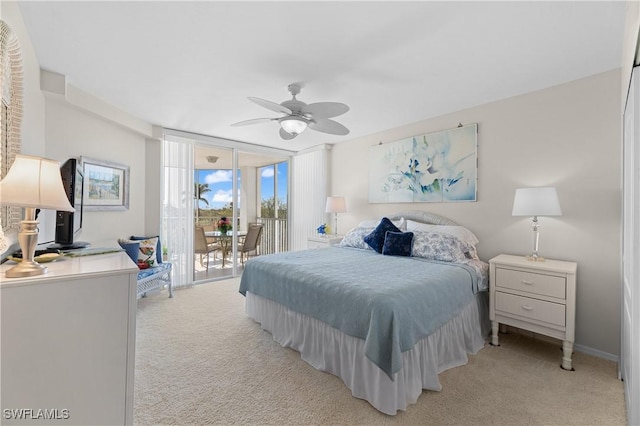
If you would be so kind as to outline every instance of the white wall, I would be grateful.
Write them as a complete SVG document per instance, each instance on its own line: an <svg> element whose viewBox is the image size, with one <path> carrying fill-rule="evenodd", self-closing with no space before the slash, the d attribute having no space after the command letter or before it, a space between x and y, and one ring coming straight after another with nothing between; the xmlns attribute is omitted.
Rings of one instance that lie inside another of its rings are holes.
<svg viewBox="0 0 640 426"><path fill-rule="evenodd" d="M145 137L142 133L151 133L151 126L135 118L95 101L91 103L91 97L74 90L70 93L77 103L86 103L95 107L101 105L111 120L105 119L64 102L62 96L57 101L55 97L46 98L40 86L40 67L17 3L3 0L0 9L0 16L15 32L20 43L23 60L24 84L24 107L21 132L22 146L21 152L25 154L43 156L62 161L70 157L87 156L126 164L131 167L130 208L127 212L87 212L84 218L84 229L79 239L98 242L115 239L135 234L158 231L158 220L146 224L145 197L150 204L156 204L159 218L159 182L150 185L155 197L146 196ZM50 241L54 238L55 226L54 212L47 211L40 214L40 242ZM149 141L151 154L159 150L158 141ZM152 176L159 176L159 162L150 167ZM113 117L135 130L127 130L127 126L114 124Z"/></svg>
<svg viewBox="0 0 640 426"><path fill-rule="evenodd" d="M578 348L611 357L619 355L620 305L620 207L621 202L620 163L620 70L615 70L566 84L465 110L335 145L331 153L331 192L346 196L348 212L340 215L341 230L356 226L360 220L404 210L422 210L444 215L471 229L481 239L478 248L480 257L486 261L500 253L526 254L532 250L532 234L529 218L511 216L514 192L517 187L556 185L563 212L561 217L541 218L540 254L549 258L576 261L578 265L576 341ZM464 124L478 123L478 202L468 203L368 204L368 158L370 146L408 137L455 127L460 122Z"/></svg>
<svg viewBox="0 0 640 426"><path fill-rule="evenodd" d="M145 185L146 145L145 137L97 116L81 110L53 98L48 98L46 104L46 156L62 162L69 158L83 156L122 164L130 166L129 209L125 211L84 212L82 232L78 239L94 243L114 241L121 237L127 238L131 235L145 233L145 203L147 190ZM151 190L159 192L159 185L153 185ZM53 238L53 230L47 229L49 238Z"/></svg>

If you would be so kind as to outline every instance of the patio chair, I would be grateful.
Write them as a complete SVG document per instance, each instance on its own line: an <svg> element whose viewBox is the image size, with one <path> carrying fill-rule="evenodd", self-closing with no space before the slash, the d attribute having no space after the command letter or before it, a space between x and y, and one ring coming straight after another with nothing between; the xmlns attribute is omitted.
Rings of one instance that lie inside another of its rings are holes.
<svg viewBox="0 0 640 426"><path fill-rule="evenodd" d="M202 225L202 227L205 232L205 236L207 232L217 231L217 227L215 224L211 223L212 224ZM206 239L207 239L207 243L214 243L217 241L215 237L213 237L207 236Z"/></svg>
<svg viewBox="0 0 640 426"><path fill-rule="evenodd" d="M207 263L206 268L209 269L209 257L211 253L214 253L214 262L215 260L215 252L223 249L220 244L212 243L207 242L204 228L196 225L194 235L194 248L195 254L200 254L200 263L203 267L203 255L206 255Z"/></svg>
<svg viewBox="0 0 640 426"><path fill-rule="evenodd" d="M244 266L244 259L250 252L257 251L258 247L262 233L263 225L259 224L250 224L246 235L243 242L238 244L238 253L240 254L241 260L242 265Z"/></svg>

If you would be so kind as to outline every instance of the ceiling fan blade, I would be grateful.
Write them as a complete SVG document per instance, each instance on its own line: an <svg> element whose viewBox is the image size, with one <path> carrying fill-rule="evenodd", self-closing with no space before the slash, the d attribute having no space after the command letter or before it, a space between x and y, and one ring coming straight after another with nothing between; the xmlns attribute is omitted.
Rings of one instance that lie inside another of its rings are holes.
<svg viewBox="0 0 640 426"><path fill-rule="evenodd" d="M279 134L280 132L280 137L285 140L289 140L293 139L298 135L287 133L284 129L280 128Z"/></svg>
<svg viewBox="0 0 640 426"><path fill-rule="evenodd" d="M308 127L314 130L326 133L337 135L345 135L349 134L349 129L337 122L329 119L320 119L313 122L313 121L309 123Z"/></svg>
<svg viewBox="0 0 640 426"><path fill-rule="evenodd" d="M338 116L343 114L349 111L349 107L343 103L333 102L319 102L317 103L313 103L305 106L301 108L302 113L311 114L313 118L318 119L329 118Z"/></svg>
<svg viewBox="0 0 640 426"><path fill-rule="evenodd" d="M248 125L261 123L270 121L279 120L276 118L258 118L254 119L251 119L242 121L237 123L231 124L231 126L235 127Z"/></svg>
<svg viewBox="0 0 640 426"><path fill-rule="evenodd" d="M253 97L248 97L249 100L263 107L273 111L285 114L292 114L292 110L288 108L277 103L259 98Z"/></svg>

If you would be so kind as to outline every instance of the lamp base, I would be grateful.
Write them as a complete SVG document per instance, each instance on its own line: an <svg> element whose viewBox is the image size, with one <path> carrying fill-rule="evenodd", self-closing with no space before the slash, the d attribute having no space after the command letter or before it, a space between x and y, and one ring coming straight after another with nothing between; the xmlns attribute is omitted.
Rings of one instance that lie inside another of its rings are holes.
<svg viewBox="0 0 640 426"><path fill-rule="evenodd" d="M47 273L47 268L34 261L27 261L23 260L12 268L6 271L5 277L9 278L13 278L28 277L33 276L42 275Z"/></svg>
<svg viewBox="0 0 640 426"><path fill-rule="evenodd" d="M38 239L38 222L35 218L35 208L25 208L25 219L20 222L21 229L18 235L18 240L23 256L22 261L12 268L6 271L5 276L9 278L15 278L42 275L47 273L47 268L34 260L34 254Z"/></svg>
<svg viewBox="0 0 640 426"><path fill-rule="evenodd" d="M540 227L537 216L534 216L532 221L533 239L533 250L532 254L526 257L528 261L544 262L545 260L544 258L538 255L539 239L539 229Z"/></svg>
<svg viewBox="0 0 640 426"><path fill-rule="evenodd" d="M537 255L528 255L527 254L526 259L530 261L540 262L544 262L545 260L546 259L542 257Z"/></svg>

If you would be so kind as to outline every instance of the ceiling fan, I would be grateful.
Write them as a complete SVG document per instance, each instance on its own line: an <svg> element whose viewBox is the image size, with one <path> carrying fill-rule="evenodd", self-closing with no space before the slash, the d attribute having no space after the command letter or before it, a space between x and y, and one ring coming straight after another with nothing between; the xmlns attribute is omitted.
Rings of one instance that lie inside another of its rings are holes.
<svg viewBox="0 0 640 426"><path fill-rule="evenodd" d="M330 118L341 115L349 111L349 107L343 103L333 102L321 102L309 104L299 101L296 97L300 92L301 86L295 83L288 86L288 91L292 95L292 99L281 102L280 104L259 98L253 97L248 97L249 100L259 105L272 111L284 114L284 116L273 118L261 118L251 119L232 124L234 127L273 121L277 121L281 127L279 132L282 139L289 140L294 138L301 133L308 127L317 131L337 135L346 135L350 132L346 127Z"/></svg>

